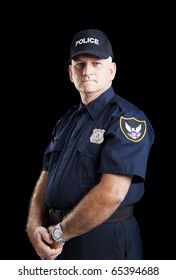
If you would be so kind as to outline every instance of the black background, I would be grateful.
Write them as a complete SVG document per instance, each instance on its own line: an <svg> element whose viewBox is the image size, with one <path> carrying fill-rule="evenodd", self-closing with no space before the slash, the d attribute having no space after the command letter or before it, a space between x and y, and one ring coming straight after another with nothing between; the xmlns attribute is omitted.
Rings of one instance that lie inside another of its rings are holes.
<svg viewBox="0 0 176 280"><path fill-rule="evenodd" d="M171 10L165 7L115 7L111 6L101 9L85 5L78 13L78 6L69 7L65 10L57 7L22 7L22 12L18 12L18 6L7 11L7 16L4 24L3 57L5 61L3 75L3 96L2 109L3 113L2 124L2 155L5 155L2 163L4 168L2 179L1 214L2 219L1 241L5 249L1 250L0 259L38 259L26 236L25 229L29 201L33 188L41 170L43 153L50 139L51 132L55 124L60 117L71 105L79 103L79 94L74 88L68 77L67 64L69 53L70 41L75 33L86 28L95 28L102 29L108 36L112 44L117 65L117 73L113 84L114 90L145 111L152 123L156 134L155 143L151 151L148 166L145 195L136 208L136 216L140 223L143 241L145 259L174 259L174 226L175 220L173 208L174 186L174 171L170 162L174 152L171 139L173 139L171 126L173 109L171 109L172 99L171 76L170 66L172 42L171 30L172 22Z"/></svg>

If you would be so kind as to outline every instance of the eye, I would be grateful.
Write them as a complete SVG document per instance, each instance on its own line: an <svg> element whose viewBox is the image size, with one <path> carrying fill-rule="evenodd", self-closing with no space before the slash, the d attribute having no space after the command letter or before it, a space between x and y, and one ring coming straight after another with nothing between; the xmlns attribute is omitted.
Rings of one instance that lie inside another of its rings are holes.
<svg viewBox="0 0 176 280"><path fill-rule="evenodd" d="M95 61L94 64L96 65L100 65L102 64L98 61Z"/></svg>
<svg viewBox="0 0 176 280"><path fill-rule="evenodd" d="M79 62L75 64L75 68L77 69L81 69L83 67L83 63L81 62Z"/></svg>
<svg viewBox="0 0 176 280"><path fill-rule="evenodd" d="M99 61L95 61L91 64L96 68L98 67L99 69L102 65L103 64Z"/></svg>

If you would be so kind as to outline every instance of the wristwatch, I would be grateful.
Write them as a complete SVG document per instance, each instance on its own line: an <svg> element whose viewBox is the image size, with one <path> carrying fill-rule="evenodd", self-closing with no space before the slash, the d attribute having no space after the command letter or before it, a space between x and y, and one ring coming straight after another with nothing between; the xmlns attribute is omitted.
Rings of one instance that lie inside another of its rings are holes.
<svg viewBox="0 0 176 280"><path fill-rule="evenodd" d="M54 240L55 241L60 243L64 243L68 240L63 239L62 236L62 229L60 224L61 223L57 224L54 228L52 232L52 237Z"/></svg>

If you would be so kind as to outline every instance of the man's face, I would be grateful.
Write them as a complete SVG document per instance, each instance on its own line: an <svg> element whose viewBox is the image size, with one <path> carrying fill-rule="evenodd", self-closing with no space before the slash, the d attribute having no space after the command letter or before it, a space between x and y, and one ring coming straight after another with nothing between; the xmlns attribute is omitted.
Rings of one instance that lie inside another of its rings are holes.
<svg viewBox="0 0 176 280"><path fill-rule="evenodd" d="M115 76L116 70L116 66L114 62L112 62L112 58L110 57L107 59L100 59L92 55L81 55L72 60L71 65L69 65L69 73L70 79L74 84L76 88L80 93L89 94L93 94L98 95L103 92L110 87L111 83Z"/></svg>

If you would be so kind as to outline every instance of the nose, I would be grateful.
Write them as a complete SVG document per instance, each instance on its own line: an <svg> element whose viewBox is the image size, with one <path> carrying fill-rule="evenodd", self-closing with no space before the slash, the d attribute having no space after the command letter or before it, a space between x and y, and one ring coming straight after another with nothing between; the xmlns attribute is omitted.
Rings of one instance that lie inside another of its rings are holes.
<svg viewBox="0 0 176 280"><path fill-rule="evenodd" d="M86 63L84 66L83 71L83 75L90 75L92 72L92 67L91 63Z"/></svg>

